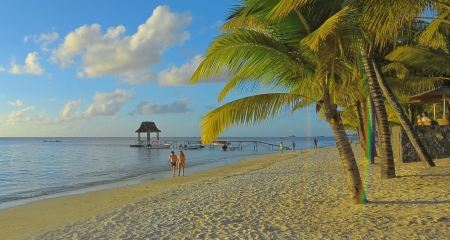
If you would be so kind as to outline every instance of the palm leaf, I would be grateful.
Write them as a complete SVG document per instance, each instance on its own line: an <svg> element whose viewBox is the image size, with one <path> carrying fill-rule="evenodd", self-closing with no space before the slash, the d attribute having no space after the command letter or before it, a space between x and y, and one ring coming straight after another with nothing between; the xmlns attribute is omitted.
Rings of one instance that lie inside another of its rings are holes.
<svg viewBox="0 0 450 240"><path fill-rule="evenodd" d="M223 105L218 108L207 113L201 120L202 142L205 144L211 143L215 139L225 130L233 126L257 124L270 119L273 119L283 113L288 114L298 107L298 104L304 104L302 96L294 94L282 93L270 93L268 94L263 94L246 97L232 101Z"/></svg>
<svg viewBox="0 0 450 240"><path fill-rule="evenodd" d="M239 30L231 31L221 35L215 39L207 50L207 54L203 59L191 78L190 82L195 83L201 79L224 74L233 75L248 68L259 67L259 71L262 69L272 69L277 70L277 66L289 66L292 62L292 57L291 50L275 39L267 34L251 30ZM280 71L302 71L306 68L292 68L290 69L280 69ZM296 61L301 63L301 55L296 55ZM301 72L297 75L308 75L308 72Z"/></svg>
<svg viewBox="0 0 450 240"><path fill-rule="evenodd" d="M353 10L349 7L345 7L328 19L317 29L308 36L306 37L302 40L302 44L309 46L309 47L315 51L318 51L321 44L322 43L327 39L327 37L335 33L338 28L339 24L342 23L343 19L350 14Z"/></svg>
<svg viewBox="0 0 450 240"><path fill-rule="evenodd" d="M390 61L399 62L403 64L409 68L419 69L423 71L428 71L438 75L450 74L450 60L449 55L443 52L433 51L429 49L418 47L406 46L408 47L400 47L395 50L386 56L385 58Z"/></svg>

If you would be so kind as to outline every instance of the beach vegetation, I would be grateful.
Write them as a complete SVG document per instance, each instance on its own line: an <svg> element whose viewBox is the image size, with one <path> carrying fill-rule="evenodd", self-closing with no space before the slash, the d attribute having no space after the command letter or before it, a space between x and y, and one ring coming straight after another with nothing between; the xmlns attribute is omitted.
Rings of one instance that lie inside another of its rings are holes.
<svg viewBox="0 0 450 240"><path fill-rule="evenodd" d="M246 0L232 10L228 19L221 29L221 34L211 42L202 61L191 79L191 83L216 75L228 75L230 80L218 96L218 101L222 102L228 94L234 91L260 93L227 103L205 115L201 122L202 140L209 143L216 138L226 129L237 125L254 124L279 117L315 103L316 109L330 125L334 132L337 144L343 163L352 197L355 203L364 202L366 198L361 196L363 191L351 148L344 130L351 125L342 121L342 110L339 106L346 108L353 106L358 124L357 129L371 161L376 153L373 146L376 126L380 145L381 167L381 179L395 178L395 167L390 135L390 126L397 123L402 126L425 166L434 166L434 163L412 128L412 124L405 113L405 106L398 101L395 91L401 92L400 88L393 91L388 80L404 77L409 70L407 64L400 65L398 59L393 57L399 51L417 42L428 44L431 49L448 42L442 40L447 28L439 28L439 24L429 24L421 20L425 12L441 12L438 22L447 25L445 12L449 8L435 1L403 0L392 2L383 0L345 1L292 1ZM352 84L359 87L361 91L352 91ZM423 84L427 86L434 84L437 80ZM394 69L397 76L390 78ZM431 25L431 34L426 28ZM418 35L425 40L416 40Z"/></svg>
<svg viewBox="0 0 450 240"><path fill-rule="evenodd" d="M231 78L217 98L219 102L231 91L260 91L265 88L268 93L252 95L226 103L205 115L201 121L202 141L208 143L218 137L225 129L242 124L254 124L279 117L315 103L318 111L322 111L324 117L333 130L347 181L351 201L356 204L365 203L364 189L357 164L336 103L336 93L341 83L352 76L351 66L337 57L342 55L341 50L349 48L346 44L351 41L337 41L338 32L341 22L341 18L349 13L349 8L340 9L338 4L326 4L330 1L315 1L322 3L306 8L299 8L280 19L271 19L271 11L276 8L278 3L273 1L245 1L242 7L235 10L222 28L222 33L211 42L201 63L191 78L191 83L216 75L227 75ZM322 41L329 43L322 46ZM350 31L343 26L345 32Z"/></svg>

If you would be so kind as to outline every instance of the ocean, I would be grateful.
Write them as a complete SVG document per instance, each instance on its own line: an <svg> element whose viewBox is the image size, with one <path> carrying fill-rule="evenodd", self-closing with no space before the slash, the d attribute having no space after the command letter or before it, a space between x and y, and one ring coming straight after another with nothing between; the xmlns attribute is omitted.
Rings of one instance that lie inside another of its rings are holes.
<svg viewBox="0 0 450 240"><path fill-rule="evenodd" d="M161 149L149 149L129 146L134 144L138 137L101 137L89 138L76 137L72 138L56 138L61 142L45 141L55 139L41 138L0 138L0 209L16 206L39 200L137 183L171 176L170 167L167 162L170 151L178 152L179 148ZM186 157L186 176L194 172L236 163L241 160L263 154L279 152L279 148L261 144L255 149L254 144L247 141L256 141L278 145L282 141L285 146L290 146L291 142L295 141L297 150L312 148L313 138L307 137L230 137L217 139L226 141L242 141L242 150L226 151L221 151L219 147L212 148L208 145L201 149L189 150L184 150ZM184 144L190 141L200 141L199 137L161 137L160 141L176 141L180 144ZM317 137L319 147L327 147L335 145L334 137L322 137ZM237 142L232 142L232 145L237 146Z"/></svg>

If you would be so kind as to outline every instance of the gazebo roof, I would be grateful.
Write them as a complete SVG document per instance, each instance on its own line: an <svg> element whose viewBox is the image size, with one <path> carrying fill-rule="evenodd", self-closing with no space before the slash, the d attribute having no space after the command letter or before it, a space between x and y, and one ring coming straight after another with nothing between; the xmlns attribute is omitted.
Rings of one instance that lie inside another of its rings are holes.
<svg viewBox="0 0 450 240"><path fill-rule="evenodd" d="M445 86L445 85L436 89L418 94L409 97L407 102L405 103L413 104L417 104L434 103L442 101L444 95L449 96L450 94L450 86Z"/></svg>
<svg viewBox="0 0 450 240"><path fill-rule="evenodd" d="M134 131L137 132L161 132L156 126L154 122L150 122L146 121L144 122L142 122L138 130Z"/></svg>

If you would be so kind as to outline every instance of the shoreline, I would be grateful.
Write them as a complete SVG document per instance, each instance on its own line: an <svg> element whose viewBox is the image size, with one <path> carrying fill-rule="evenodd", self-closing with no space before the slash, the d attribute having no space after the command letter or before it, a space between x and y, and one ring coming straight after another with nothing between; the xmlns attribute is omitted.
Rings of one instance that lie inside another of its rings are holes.
<svg viewBox="0 0 450 240"><path fill-rule="evenodd" d="M185 177L178 177L172 178L169 171L160 174L168 176L156 179L152 179L138 183L132 184L121 185L111 188L99 189L94 191L82 192L74 194L58 196L43 199L26 203L16 206L11 206L0 210L0 225L8 231L0 231L0 239L6 239L42 233L49 230L105 213L119 207L141 200L142 198L154 196L173 189L185 184L198 181L204 181L212 177L241 172L232 170L241 167L253 169L251 162L262 157L281 153L275 152L238 160L234 163L203 169L205 166L202 165L191 167L197 170L191 173L187 167ZM79 209L89 209L88 212L79 211ZM298 150L297 153L307 150ZM220 165L222 163L212 163ZM290 153L286 152L286 156ZM46 217L42 217L43 213Z"/></svg>
<svg viewBox="0 0 450 240"><path fill-rule="evenodd" d="M109 189L113 188L122 187L139 184L160 179L171 178L171 173L170 168L169 170L162 172L151 173L147 175L130 179L125 180L121 180L103 184L95 185L67 191L58 192L50 194L27 198L21 199L5 202L0 203L0 211L13 207L17 207L36 202L48 200L55 198L57 198L81 194ZM232 165L248 159L266 155L267 154L260 154L262 155L234 159L223 162L217 162L195 165L191 167L187 167L186 170L190 173L194 173L208 170L229 165ZM272 153L266 153L269 154L274 154Z"/></svg>
<svg viewBox="0 0 450 240"><path fill-rule="evenodd" d="M367 184L366 188L368 205L351 205L339 155L336 147L267 154L243 160L239 163L190 174L180 177L161 179L135 185L42 201L0 211L0 224L4 230L0 234L0 239L66 239L181 238L197 239L214 238L283 239L321 239L325 238L350 239L436 239L446 237L450 229L450 159L435 159L436 167L424 168L421 163L396 163L396 179L381 180L379 159L372 165L367 165L360 146L352 145L363 181Z"/></svg>

